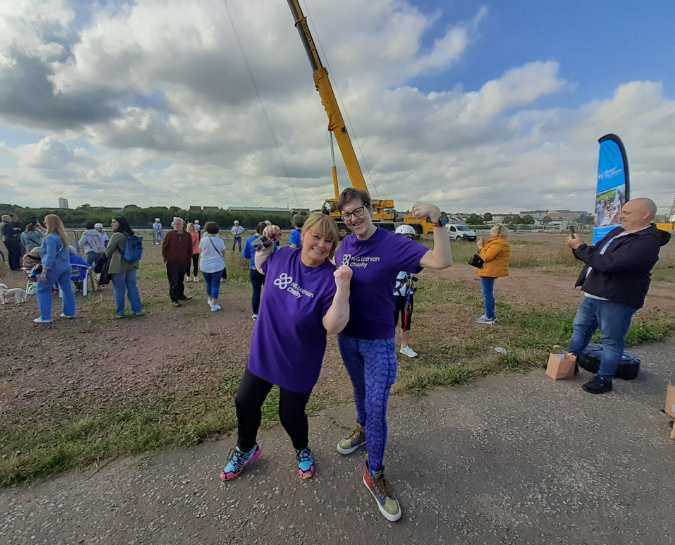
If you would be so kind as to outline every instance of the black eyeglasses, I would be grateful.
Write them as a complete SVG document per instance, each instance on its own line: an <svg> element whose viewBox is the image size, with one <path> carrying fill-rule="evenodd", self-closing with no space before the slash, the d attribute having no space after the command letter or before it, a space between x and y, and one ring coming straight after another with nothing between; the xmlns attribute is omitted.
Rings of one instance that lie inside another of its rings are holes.
<svg viewBox="0 0 675 545"><path fill-rule="evenodd" d="M350 212L342 211L342 215L343 219L351 219L352 217L359 218L364 216L366 208L365 206L361 206L357 208Z"/></svg>

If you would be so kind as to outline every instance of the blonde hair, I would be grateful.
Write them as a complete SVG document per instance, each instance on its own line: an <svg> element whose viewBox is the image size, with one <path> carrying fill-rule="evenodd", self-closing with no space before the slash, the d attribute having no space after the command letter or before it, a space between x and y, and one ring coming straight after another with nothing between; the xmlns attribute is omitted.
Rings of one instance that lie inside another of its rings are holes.
<svg viewBox="0 0 675 545"><path fill-rule="evenodd" d="M194 226L195 225L191 222L187 224L186 229L187 232L192 232L195 230Z"/></svg>
<svg viewBox="0 0 675 545"><path fill-rule="evenodd" d="M339 231L335 222L331 217L319 212L313 212L306 219L302 228L302 234L312 231L323 238L332 242L332 247L329 255L329 259L333 257L339 238Z"/></svg>
<svg viewBox="0 0 675 545"><path fill-rule="evenodd" d="M67 239L63 222L59 216L55 214L47 214L45 217L45 223L47 230L47 234L56 233L60 238L64 245L64 247L68 245Z"/></svg>
<svg viewBox="0 0 675 545"><path fill-rule="evenodd" d="M490 234L498 238L507 238L508 236L508 230L506 226L502 224L494 224L490 230Z"/></svg>

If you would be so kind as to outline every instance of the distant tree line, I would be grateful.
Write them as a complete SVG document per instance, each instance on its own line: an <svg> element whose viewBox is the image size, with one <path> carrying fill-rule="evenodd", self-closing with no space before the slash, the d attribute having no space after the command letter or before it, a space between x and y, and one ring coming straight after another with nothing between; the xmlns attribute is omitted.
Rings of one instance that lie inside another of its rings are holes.
<svg viewBox="0 0 675 545"><path fill-rule="evenodd" d="M294 211L284 212L275 212L253 211L232 212L220 208L210 207L206 210L187 210L176 207L150 207L144 208L131 204L120 208L98 207L85 204L73 209L43 208L33 208L7 204L0 204L0 214L15 214L18 218L20 223L24 225L36 219L42 221L46 214L54 213L61 217L67 228L82 228L89 222L101 222L106 228L110 226L113 217L120 216L125 216L133 228L149 228L156 218L160 219L164 227L168 227L175 216L181 217L188 221L199 220L202 225L208 221L213 221L219 224L221 228L229 228L235 219L248 228L253 230L259 221L268 220L286 230L291 227L291 217Z"/></svg>

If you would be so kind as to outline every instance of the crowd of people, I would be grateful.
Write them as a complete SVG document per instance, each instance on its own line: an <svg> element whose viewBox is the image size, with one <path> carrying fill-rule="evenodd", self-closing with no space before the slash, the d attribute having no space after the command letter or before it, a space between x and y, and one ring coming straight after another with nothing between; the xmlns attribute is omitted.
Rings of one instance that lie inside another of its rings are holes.
<svg viewBox="0 0 675 545"><path fill-rule="evenodd" d="M336 452L348 456L363 448L367 453L361 478L385 520L398 521L403 513L397 496L385 475L385 457L388 435L387 409L390 391L397 378L396 329L400 321L400 353L411 358L418 356L409 344L417 276L422 269L443 270L453 263L450 243L440 208L429 204L414 205L411 215L429 220L434 227L431 248L417 241L414 228L403 224L393 233L374 224L369 194L349 187L341 193L337 205L349 234L340 241L337 224L324 213L293 217L293 230L286 246L282 246L280 228L262 221L241 247L245 228L236 221L231 229L233 252L241 251L249 272L253 329L248 360L235 400L238 436L219 477L229 482L260 457L262 451L257 441L262 406L273 385L280 387L279 417L296 453L296 474L302 479L312 478L317 466L310 444L306 407L320 374L328 335L336 335L339 352L352 385L355 410L354 430L336 441ZM623 344L633 315L643 304L650 284L650 273L670 235L652 225L657 210L651 199L639 198L628 201L622 208L620 225L595 244L588 244L574 234L565 242L584 267L576 284L583 292L568 348L571 358L580 356L595 331L600 328L603 349L599 372L582 388L593 395L609 392L623 351ZM153 226L153 244L160 244L167 275L171 305L179 307L187 300L184 281L198 282L203 275L208 305L212 313L223 309L218 302L221 282L226 276L225 243L215 222L201 224L176 217L165 234L158 219ZM60 217L49 213L41 226L36 220L22 231L13 218L3 216L1 228L13 270L21 260L21 250L39 254L40 264L37 298L40 315L36 323L51 323L52 288L58 287L62 295L62 318L73 319L76 311L70 276L69 247ZM114 218L110 240L100 224L89 224L78 241L90 266L103 262L113 284L116 318L124 318L127 299L134 317L144 314L136 276L141 255L129 251L136 237L125 217ZM511 251L506 227L496 224L485 239L477 240L477 252L470 264L477 266L485 312L475 322L492 327L497 319L494 291L496 279L508 276Z"/></svg>

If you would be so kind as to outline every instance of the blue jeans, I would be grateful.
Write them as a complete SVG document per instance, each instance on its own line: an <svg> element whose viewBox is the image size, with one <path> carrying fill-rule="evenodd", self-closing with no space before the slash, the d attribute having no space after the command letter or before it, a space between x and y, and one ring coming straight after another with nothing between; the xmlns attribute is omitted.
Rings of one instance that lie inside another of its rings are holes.
<svg viewBox="0 0 675 545"><path fill-rule="evenodd" d="M480 285L484 300L484 313L487 319L493 320L496 319L495 302L493 293L494 285L496 279L493 277L480 277Z"/></svg>
<svg viewBox="0 0 675 545"><path fill-rule="evenodd" d="M59 270L50 270L47 275L46 280L38 282L37 287L37 299L41 320L52 320L52 289L55 284L59 287L63 295L63 314L71 317L75 317L75 299L71 279L71 270L69 266L67 269Z"/></svg>
<svg viewBox="0 0 675 545"><path fill-rule="evenodd" d="M622 357L624 349L624 338L628 331L632 316L638 310L627 305L585 297L583 301L579 306L573 324L573 334L569 344L568 351L577 355L581 354L590 341L595 330L599 327L601 335L602 352L600 365L597 375L603 377L611 379L615 374Z"/></svg>
<svg viewBox="0 0 675 545"><path fill-rule="evenodd" d="M358 422L364 429L366 436L369 469L373 473L382 469L387 439L387 429L386 414L389 394L391 387L396 382L397 364L394 339L384 339L368 340L339 335L338 344L343 361L352 382Z"/></svg>
<svg viewBox="0 0 675 545"><path fill-rule="evenodd" d="M202 272L205 280L207 294L212 300L218 299L219 295L220 282L223 275L223 270L212 273Z"/></svg>
<svg viewBox="0 0 675 545"><path fill-rule="evenodd" d="M137 272L135 268L128 271L112 274L112 281L115 298L116 314L120 316L124 315L125 305L125 291L128 296L131 308L133 313L138 313L142 311L142 307L136 279Z"/></svg>

